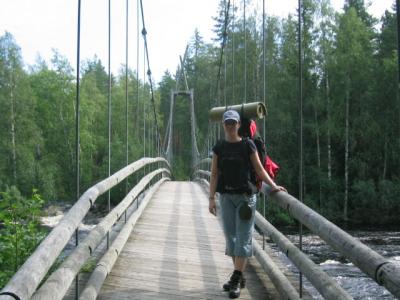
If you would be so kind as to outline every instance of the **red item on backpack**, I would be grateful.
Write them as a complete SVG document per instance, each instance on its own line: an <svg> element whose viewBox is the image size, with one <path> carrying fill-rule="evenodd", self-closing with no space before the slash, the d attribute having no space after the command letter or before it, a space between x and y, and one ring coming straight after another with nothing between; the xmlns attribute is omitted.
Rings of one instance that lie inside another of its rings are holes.
<svg viewBox="0 0 400 300"><path fill-rule="evenodd" d="M272 179L274 179L276 176L278 172L280 167L267 155L264 164L264 168Z"/></svg>

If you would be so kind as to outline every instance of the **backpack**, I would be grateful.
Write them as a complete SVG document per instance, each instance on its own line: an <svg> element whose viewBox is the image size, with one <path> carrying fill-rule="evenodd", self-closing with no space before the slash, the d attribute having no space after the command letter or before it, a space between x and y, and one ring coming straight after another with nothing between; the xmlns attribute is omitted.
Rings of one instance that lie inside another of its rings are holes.
<svg viewBox="0 0 400 300"><path fill-rule="evenodd" d="M267 154L265 143L263 139L257 132L257 126L255 121L251 119L247 118L241 117L241 126L239 129L239 135L244 138L248 138L252 140L256 146L259 158L262 165L270 177L273 179L276 177L280 167L270 158ZM251 165L250 176L251 182L255 184L258 189L262 188L261 187L262 181L255 172L255 171Z"/></svg>
<svg viewBox="0 0 400 300"><path fill-rule="evenodd" d="M246 139L243 139L240 143L228 149L229 143L223 140L219 141L217 146L221 150L218 159L218 178L217 191L220 193L245 193L252 194L254 191L249 183L251 180L251 164L247 148L248 147Z"/></svg>

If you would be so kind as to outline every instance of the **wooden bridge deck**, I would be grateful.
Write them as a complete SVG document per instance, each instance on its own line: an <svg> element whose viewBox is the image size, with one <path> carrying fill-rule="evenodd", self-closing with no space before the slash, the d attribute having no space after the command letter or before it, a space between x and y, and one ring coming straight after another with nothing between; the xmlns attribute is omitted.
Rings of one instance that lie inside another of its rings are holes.
<svg viewBox="0 0 400 300"><path fill-rule="evenodd" d="M232 263L228 257L224 255L225 244L223 234L217 218L208 213L208 200L204 190L197 183L183 182L165 182L155 194L140 218L117 261L102 288L99 299L227 299L227 293L222 290L221 286L227 280L232 269ZM278 294L266 277L255 259L251 259L245 274L248 281L248 287L243 289L240 299L279 299Z"/></svg>

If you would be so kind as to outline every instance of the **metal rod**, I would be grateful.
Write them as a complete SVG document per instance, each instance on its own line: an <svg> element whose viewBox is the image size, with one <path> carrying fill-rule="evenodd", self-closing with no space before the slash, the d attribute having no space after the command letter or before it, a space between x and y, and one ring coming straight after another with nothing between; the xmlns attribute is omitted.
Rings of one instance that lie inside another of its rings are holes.
<svg viewBox="0 0 400 300"><path fill-rule="evenodd" d="M128 108L129 110L128 103L128 60L129 46L128 42L129 24L129 0L126 0L126 51L125 72L125 96L126 104L125 102L126 110L126 141L126 165L130 164L129 163L129 136L128 119L129 115L128 114ZM129 182L127 178L126 183L126 187L125 192L127 194L129 186Z"/></svg>
<svg viewBox="0 0 400 300"><path fill-rule="evenodd" d="M111 79L111 25L111 0L109 0L108 3L108 176L112 175L111 174ZM110 212L111 208L110 202L110 189L108 192L107 204L108 208L108 212ZM109 231L107 234L107 250L109 247Z"/></svg>
<svg viewBox="0 0 400 300"><path fill-rule="evenodd" d="M77 50L76 73L76 121L75 119L76 127L76 131L75 135L76 141L76 147L75 151L76 159L75 165L76 169L76 200L80 199L80 137L80 38L81 16L81 0L78 0L78 9L77 32ZM75 279L75 299L78 299L79 295L79 273ZM78 226L75 231L75 243L77 247L79 243L79 231Z"/></svg>
<svg viewBox="0 0 400 300"><path fill-rule="evenodd" d="M246 0L243 0L243 18L244 36L244 98L243 102L246 103L247 95L247 44L246 25Z"/></svg>
<svg viewBox="0 0 400 300"><path fill-rule="evenodd" d="M145 66L146 62L145 45L142 46L144 47L143 54L143 86L142 90L143 90L142 94L143 106L143 149L144 157L146 157L146 111L146 105L145 96L146 91L145 90L146 70ZM145 176L147 172L147 168L146 166L143 170L143 176ZM143 15L142 13L142 17L143 19ZM140 4L141 2L141 0L140 0Z"/></svg>
<svg viewBox="0 0 400 300"><path fill-rule="evenodd" d="M227 103L226 92L227 74L227 52L225 52L224 55L224 92L224 104L226 107ZM224 5L226 8L226 0L224 0ZM227 16L229 16L229 8L227 11Z"/></svg>
<svg viewBox="0 0 400 300"><path fill-rule="evenodd" d="M298 0L298 51L299 77L299 137L299 184L299 200L303 203L303 164L304 166L303 157L303 69L302 36L302 0ZM299 249L302 250L302 236L303 232L302 223L299 223ZM302 298L303 289L302 278L302 274L300 271L299 276L299 294Z"/></svg>
<svg viewBox="0 0 400 300"><path fill-rule="evenodd" d="M262 44L263 42L262 50L263 80L263 102L266 107L266 75L265 54L265 0L263 0L262 17ZM264 193L263 196L263 217L266 218L266 197ZM263 123L263 136L265 142L266 140L266 118L264 118ZM265 249L265 236L263 233L263 249Z"/></svg>
<svg viewBox="0 0 400 300"><path fill-rule="evenodd" d="M140 32L139 27L140 21L139 4L139 0L137 0L137 42L136 40L137 48L137 55L136 70L137 90L137 136L139 136L140 128L139 118L140 104L140 97L139 90L140 86L139 77L139 61L140 53L139 55L140 49L139 43L140 39Z"/></svg>
<svg viewBox="0 0 400 300"><path fill-rule="evenodd" d="M398 57L398 77L399 89L400 87L400 0L396 0L396 7L397 25L397 43L398 49L397 47Z"/></svg>
<svg viewBox="0 0 400 300"><path fill-rule="evenodd" d="M235 78L235 62L234 64L235 58L235 50L234 52L235 48L235 26L235 4L234 0L232 0L232 98L231 103L235 103L235 90L234 86Z"/></svg>
<svg viewBox="0 0 400 300"><path fill-rule="evenodd" d="M397 26L397 52L398 58L397 56L398 64L398 76L397 81L398 79L397 90L397 94L396 92L397 97L399 118L399 122L398 127L399 125L399 132L400 130L400 0L396 0L396 6ZM399 136L399 148L400 146L400 134Z"/></svg>
<svg viewBox="0 0 400 300"><path fill-rule="evenodd" d="M148 50L147 39L147 33L145 25L144 17L144 13L142 0L140 0L140 7L142 18L142 23L143 27L142 30L142 34L144 42L145 54L145 62L147 57L147 68L148 66L147 72L150 88L151 97L151 101L153 108L153 112L155 121L155 125L158 129L158 124L156 110L155 106L154 93L153 85L152 81L150 63ZM158 136L158 139L161 140L160 136ZM146 65L145 63L144 66Z"/></svg>
<svg viewBox="0 0 400 300"><path fill-rule="evenodd" d="M230 0L228 0L228 2L227 7L223 8L225 9L224 16L224 22L223 39L221 45L221 49L219 59L219 63L217 76L216 89L215 96L217 99L217 103L219 104L220 81L221 69L222 61L225 47L227 34L228 19L230 4Z"/></svg>

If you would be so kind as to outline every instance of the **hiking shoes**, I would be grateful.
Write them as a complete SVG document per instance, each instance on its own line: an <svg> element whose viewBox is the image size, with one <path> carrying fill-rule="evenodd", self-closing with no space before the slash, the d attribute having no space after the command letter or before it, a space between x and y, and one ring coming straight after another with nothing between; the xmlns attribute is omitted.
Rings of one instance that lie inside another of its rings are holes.
<svg viewBox="0 0 400 300"><path fill-rule="evenodd" d="M229 281L223 284L223 290L226 291L230 291L231 285L231 278ZM244 276L242 274L240 282L240 288L244 288L246 284L246 280ZM233 277L233 274L232 275Z"/></svg>
<svg viewBox="0 0 400 300"><path fill-rule="evenodd" d="M233 274L231 276L229 281L223 285L224 292L225 291L229 291L229 297L232 298L237 298L240 296L241 288L244 288L245 286L246 281L241 272L235 270Z"/></svg>

